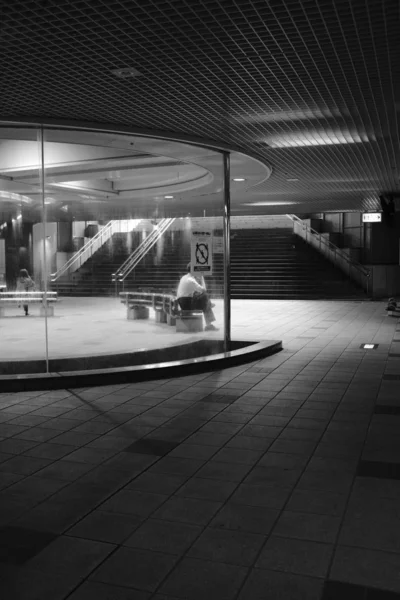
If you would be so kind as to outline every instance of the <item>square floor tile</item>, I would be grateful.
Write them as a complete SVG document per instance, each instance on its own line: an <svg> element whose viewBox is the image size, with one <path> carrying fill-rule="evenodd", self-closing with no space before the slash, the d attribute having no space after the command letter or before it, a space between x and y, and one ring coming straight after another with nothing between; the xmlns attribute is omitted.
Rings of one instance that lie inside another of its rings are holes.
<svg viewBox="0 0 400 600"><path fill-rule="evenodd" d="M182 554L190 545L196 537L198 537L202 530L200 526L193 525L181 522L179 523L157 519L149 519L139 527L124 543L125 546L136 548L142 548L155 551L178 555Z"/></svg>
<svg viewBox="0 0 400 600"><path fill-rule="evenodd" d="M171 451L178 446L178 443L164 440L160 439L150 438L144 438L135 442L126 448L125 447L125 452L128 452L142 454L148 454L156 456L163 456L167 454Z"/></svg>
<svg viewBox="0 0 400 600"><path fill-rule="evenodd" d="M153 518L167 520L189 523L197 525L206 525L222 505L222 503L207 500L179 497L175 496L171 498L153 514Z"/></svg>
<svg viewBox="0 0 400 600"><path fill-rule="evenodd" d="M142 521L142 517L132 515L107 512L100 510L95 510L68 531L68 535L87 539L119 544L126 540L139 525Z"/></svg>
<svg viewBox="0 0 400 600"><path fill-rule="evenodd" d="M246 464L232 463L220 462L216 460L211 460L196 473L199 478L214 479L220 481L240 482L251 469L251 465Z"/></svg>
<svg viewBox="0 0 400 600"><path fill-rule="evenodd" d="M35 570L85 577L114 550L115 546L110 544L62 535L56 539L30 561L29 567Z"/></svg>
<svg viewBox="0 0 400 600"><path fill-rule="evenodd" d="M302 575L325 578L333 551L333 545L281 537L275 536L271 536L264 547L256 564L257 567L262 568L293 573Z"/></svg>
<svg viewBox="0 0 400 600"><path fill-rule="evenodd" d="M240 484L232 496L231 501L236 504L242 504L252 506L256 506L275 509L281 509L284 505L291 492L291 488L282 488L274 486Z"/></svg>
<svg viewBox="0 0 400 600"><path fill-rule="evenodd" d="M239 565L242 566L251 566L254 562L260 549L266 538L265 536L246 532L211 528L207 528L201 535L188 552L188 556L213 561Z"/></svg>
<svg viewBox="0 0 400 600"><path fill-rule="evenodd" d="M238 597L238 600L320 600L323 585L323 581L320 579L268 570L260 569L253 569L242 590Z"/></svg>
<svg viewBox="0 0 400 600"><path fill-rule="evenodd" d="M317 490L311 490L295 489L287 505L287 510L297 512L322 514L340 517L344 512L347 499L347 495Z"/></svg>
<svg viewBox="0 0 400 600"><path fill-rule="evenodd" d="M274 534L280 535L286 537L310 540L330 543L334 543L340 524L340 518L326 515L312 514L297 512L284 511L281 515L274 529Z"/></svg>
<svg viewBox="0 0 400 600"><path fill-rule="evenodd" d="M112 585L91 581L84 581L68 598L68 600L147 600L150 598L150 594L148 593Z"/></svg>
<svg viewBox="0 0 400 600"><path fill-rule="evenodd" d="M23 564L42 550L56 538L56 535L48 532L22 528L13 526L0 528L0 562L4 563L19 564Z"/></svg>
<svg viewBox="0 0 400 600"><path fill-rule="evenodd" d="M172 494L186 482L188 478L187 476L183 476L167 474L144 472L128 483L126 487L127 489L136 490L147 492L158 493L168 495Z"/></svg>
<svg viewBox="0 0 400 600"><path fill-rule="evenodd" d="M196 559L186 558L174 569L160 589L160 593L168 596L184 598L189 598L193 600L230 600L234 599L247 573L247 569L241 567Z"/></svg>
<svg viewBox="0 0 400 600"><path fill-rule="evenodd" d="M355 548L344 546L338 546L335 552L334 558L330 574L330 578L336 581L345 582L400 593L400 555L388 552L384 552L361 548Z"/></svg>
<svg viewBox="0 0 400 600"><path fill-rule="evenodd" d="M109 499L101 505L100 509L105 511L147 517L159 507L168 497L167 495L159 494L154 494L149 492L145 492L133 490L123 489L115 494Z"/></svg>
<svg viewBox="0 0 400 600"><path fill-rule="evenodd" d="M257 506L250 506L235 504L230 501L223 507L210 524L211 526L226 529L237 530L266 535L270 532L276 519L279 515L279 511Z"/></svg>
<svg viewBox="0 0 400 600"><path fill-rule="evenodd" d="M237 483L228 481L223 481L193 477L186 482L176 493L176 495L185 497L219 501L223 502L230 496L237 487Z"/></svg>
<svg viewBox="0 0 400 600"><path fill-rule="evenodd" d="M179 557L168 554L164 554L142 549L120 548L111 556L90 576L90 580L99 581L113 585L132 588L145 591L154 591L174 566Z"/></svg>
<svg viewBox="0 0 400 600"><path fill-rule="evenodd" d="M204 460L189 459L181 458L173 458L168 456L158 460L156 464L151 467L150 472L155 473L167 473L177 475L187 475L189 476L195 473L204 464Z"/></svg>

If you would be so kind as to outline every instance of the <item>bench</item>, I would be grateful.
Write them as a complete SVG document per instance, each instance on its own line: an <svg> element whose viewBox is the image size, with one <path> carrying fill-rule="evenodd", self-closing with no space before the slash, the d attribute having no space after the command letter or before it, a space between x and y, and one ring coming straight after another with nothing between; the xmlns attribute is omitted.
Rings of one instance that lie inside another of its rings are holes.
<svg viewBox="0 0 400 600"><path fill-rule="evenodd" d="M30 291L16 291L0 292L0 317L4 317L4 311L6 307L13 306L36 304L40 304L40 316L54 316L54 306L55 302L58 302L58 292Z"/></svg>
<svg viewBox="0 0 400 600"><path fill-rule="evenodd" d="M176 331L181 332L194 332L203 331L203 313L200 311L184 311L180 309L175 295L168 293L156 292L133 291L135 292L120 292L121 302L127 306L127 319L149 319L149 309L153 308L155 312L155 318L156 322L165 323L172 326L176 326Z"/></svg>

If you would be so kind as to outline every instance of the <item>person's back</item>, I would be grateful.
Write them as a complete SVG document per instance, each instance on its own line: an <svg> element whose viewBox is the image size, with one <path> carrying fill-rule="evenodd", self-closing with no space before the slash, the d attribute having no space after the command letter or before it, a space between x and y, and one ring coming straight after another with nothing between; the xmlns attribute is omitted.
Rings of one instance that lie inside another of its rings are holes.
<svg viewBox="0 0 400 600"><path fill-rule="evenodd" d="M203 293L205 290L198 282L194 276L189 272L181 278L178 286L177 295L178 298L183 297L193 297L194 293Z"/></svg>
<svg viewBox="0 0 400 600"><path fill-rule="evenodd" d="M21 269L17 281L17 285L16 289L20 292L24 292L33 291L35 288L35 284L29 275L28 271L25 269ZM28 315L28 304L24 304L23 307L26 315Z"/></svg>

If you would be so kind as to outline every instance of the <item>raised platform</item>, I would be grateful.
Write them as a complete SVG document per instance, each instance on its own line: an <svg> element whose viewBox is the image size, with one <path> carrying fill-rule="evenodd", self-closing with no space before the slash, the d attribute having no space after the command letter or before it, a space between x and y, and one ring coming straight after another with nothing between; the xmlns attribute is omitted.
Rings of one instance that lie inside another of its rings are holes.
<svg viewBox="0 0 400 600"><path fill-rule="evenodd" d="M282 341L273 341L253 343L248 341L232 341L230 351L223 352L223 343L219 341L213 343L207 340L203 340L173 348L139 352L128 355L119 355L111 356L109 360L125 362L131 361L129 366L105 367L94 369L66 371L67 364L73 368L74 359L68 359L56 361L49 363L50 373L32 372L28 374L14 375L0 375L0 385L2 392L9 392L35 390L56 389L105 385L173 377L232 367L238 364L254 361L278 352L282 349ZM178 354L192 357L174 361L174 354ZM95 365L102 357L89 357L90 362ZM169 359L162 362L150 362L161 356ZM51 370L57 365L65 369L58 372Z"/></svg>

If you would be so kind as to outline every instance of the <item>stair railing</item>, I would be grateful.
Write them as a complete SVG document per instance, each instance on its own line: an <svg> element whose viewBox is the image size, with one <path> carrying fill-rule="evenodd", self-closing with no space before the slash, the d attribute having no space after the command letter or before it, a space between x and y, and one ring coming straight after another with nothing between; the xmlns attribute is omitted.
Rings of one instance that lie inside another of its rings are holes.
<svg viewBox="0 0 400 600"><path fill-rule="evenodd" d="M119 221L115 220L112 220L103 227L91 238L65 263L55 273L51 273L51 282L55 282L63 275L77 270L98 250L112 237L112 235L118 231L118 227Z"/></svg>
<svg viewBox="0 0 400 600"><path fill-rule="evenodd" d="M298 235L315 248L336 266L348 275L349 278L357 282L366 292L368 297L372 291L372 271L360 263L352 259L341 249L327 239L320 233L315 230L296 215L292 214L285 215L293 221L293 232Z"/></svg>
<svg viewBox="0 0 400 600"><path fill-rule="evenodd" d="M167 218L162 220L145 239L131 254L112 276L112 281L115 283L116 293L118 293L118 285L121 284L123 285L125 280L137 265L157 242L172 224L175 220L175 218Z"/></svg>

